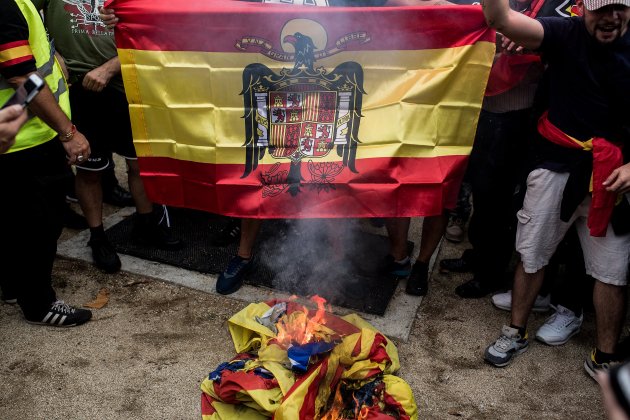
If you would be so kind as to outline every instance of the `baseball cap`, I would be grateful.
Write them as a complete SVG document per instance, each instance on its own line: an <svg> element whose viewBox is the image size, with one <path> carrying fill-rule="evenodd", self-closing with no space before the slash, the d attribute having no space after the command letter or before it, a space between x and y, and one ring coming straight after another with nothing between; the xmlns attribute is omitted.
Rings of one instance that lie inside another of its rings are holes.
<svg viewBox="0 0 630 420"><path fill-rule="evenodd" d="M623 5L630 8L630 0L583 0L584 5L587 10L592 11L596 10L605 6L612 5Z"/></svg>

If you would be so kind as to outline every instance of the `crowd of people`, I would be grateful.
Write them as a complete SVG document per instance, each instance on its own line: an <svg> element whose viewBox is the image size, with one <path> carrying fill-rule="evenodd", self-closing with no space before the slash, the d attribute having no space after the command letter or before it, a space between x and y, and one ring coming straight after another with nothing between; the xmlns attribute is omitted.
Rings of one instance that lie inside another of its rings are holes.
<svg viewBox="0 0 630 420"><path fill-rule="evenodd" d="M502 368L530 346L527 323L530 312L550 309L549 291L558 259L566 261L569 280L556 288L555 312L536 333L536 339L550 345L562 345L579 332L583 319L583 295L590 293L591 282L597 332L595 346L583 365L593 378L620 362L618 347L625 317L626 291L630 261L630 41L630 0L575 0L572 17L560 17L551 0L481 0L488 25L498 31L497 53L480 115L474 144L457 208L425 219L418 258L412 263L407 247L410 218L385 219L391 247L378 272L385 277L406 278L408 294L423 296L428 292L429 262L442 237L461 242L472 196L472 214L468 230L471 247L460 258L440 260L440 271L471 272L473 277L454 290L462 298L480 298L502 290L514 250L518 256L511 290L492 295L493 305L511 312L510 323L502 327L498 339L485 349L485 361ZM113 29L119 21L112 10L101 10L101 20L82 27L66 1L58 0L8 0L0 3L0 105L31 73L39 72L47 84L25 112L19 104L0 110L0 170L10 202L0 207L0 234L10 246L2 253L0 284L5 302L17 302L29 323L70 327L88 322L92 312L59 301L51 285L51 274L65 209L68 178L75 174L75 192L90 232L89 244L95 265L109 274L119 271L122 265L102 225L103 174L113 166L112 153L120 154L126 161L129 187L135 208L133 239L149 246L172 249L181 247L181 242L171 231L167 208L150 202L145 192L135 153L120 66L113 38ZM261 219L244 219L228 224L225 243L240 238L238 252L217 280L217 293L230 294L239 289L250 266ZM315 5L348 5L391 6L444 4L444 0L330 0ZM524 69L510 84L502 84L497 70Z"/></svg>

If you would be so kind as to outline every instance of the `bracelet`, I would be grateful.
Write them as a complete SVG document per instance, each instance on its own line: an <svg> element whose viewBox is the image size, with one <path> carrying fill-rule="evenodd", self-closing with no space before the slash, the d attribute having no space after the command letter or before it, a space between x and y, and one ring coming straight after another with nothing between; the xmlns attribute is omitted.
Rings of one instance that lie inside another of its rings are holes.
<svg viewBox="0 0 630 420"><path fill-rule="evenodd" d="M71 140L74 136L77 130L76 126L73 124L70 131L64 134L59 134L60 141L63 142L67 142Z"/></svg>

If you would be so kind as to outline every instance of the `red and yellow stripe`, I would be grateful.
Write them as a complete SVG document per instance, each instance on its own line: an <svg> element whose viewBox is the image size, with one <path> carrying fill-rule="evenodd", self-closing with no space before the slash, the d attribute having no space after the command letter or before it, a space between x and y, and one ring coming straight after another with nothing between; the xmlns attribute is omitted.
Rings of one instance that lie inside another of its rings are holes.
<svg viewBox="0 0 630 420"><path fill-rule="evenodd" d="M21 41L17 41L0 45L0 69L7 68L20 63L35 59L27 39Z"/></svg>

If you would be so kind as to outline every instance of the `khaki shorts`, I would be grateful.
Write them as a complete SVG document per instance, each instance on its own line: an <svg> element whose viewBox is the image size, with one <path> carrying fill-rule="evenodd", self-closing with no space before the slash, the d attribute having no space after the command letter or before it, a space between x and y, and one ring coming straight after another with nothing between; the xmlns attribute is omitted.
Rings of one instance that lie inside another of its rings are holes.
<svg viewBox="0 0 630 420"><path fill-rule="evenodd" d="M568 222L560 221L560 210L563 190L570 174L553 172L545 169L536 169L529 174L527 181L527 189L523 207L517 214L518 221L516 241L516 250L520 253L525 273L535 273L546 266L571 225L575 223L584 256L586 273L604 283L619 286L627 285L630 260L630 234L616 236L609 224L605 237L591 237L587 225L587 219L591 198L590 193L576 210Z"/></svg>

